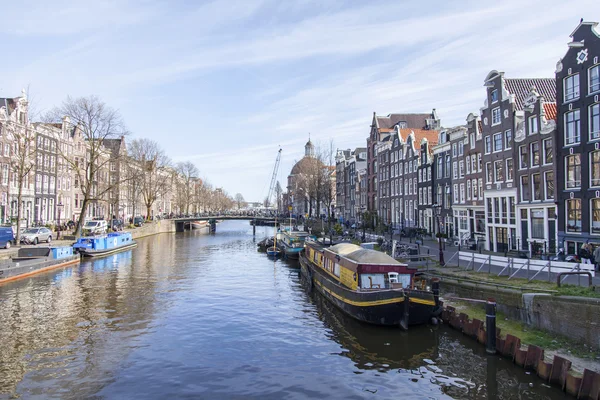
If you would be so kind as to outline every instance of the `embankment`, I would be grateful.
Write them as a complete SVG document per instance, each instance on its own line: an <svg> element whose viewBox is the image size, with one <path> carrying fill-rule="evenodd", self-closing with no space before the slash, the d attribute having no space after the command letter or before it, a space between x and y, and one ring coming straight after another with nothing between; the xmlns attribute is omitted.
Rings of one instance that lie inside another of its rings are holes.
<svg viewBox="0 0 600 400"><path fill-rule="evenodd" d="M520 321L532 327L567 337L585 344L596 351L600 350L600 299L596 298L565 296L557 296L546 293L525 293L519 290L479 283L460 281L462 280L443 277L440 287L442 295L452 295L459 298L486 300L493 297L496 301L498 310L510 318Z"/></svg>

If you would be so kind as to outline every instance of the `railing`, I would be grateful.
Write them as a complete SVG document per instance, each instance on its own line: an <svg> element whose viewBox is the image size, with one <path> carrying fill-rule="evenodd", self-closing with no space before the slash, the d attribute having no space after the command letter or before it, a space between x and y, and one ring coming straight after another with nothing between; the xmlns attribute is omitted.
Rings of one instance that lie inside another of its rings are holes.
<svg viewBox="0 0 600 400"><path fill-rule="evenodd" d="M501 268L497 276L508 275L507 281L515 277L521 272L527 271L527 277L528 281L532 281L543 272L547 273L547 280L552 281L552 274L562 274L563 280L573 272L580 272L589 273L593 278L595 275L594 264L584 264L560 261L524 259L474 253L475 252L457 252L460 266L460 261L465 261L465 270L472 270L478 272L486 271L492 274L492 268L497 267Z"/></svg>

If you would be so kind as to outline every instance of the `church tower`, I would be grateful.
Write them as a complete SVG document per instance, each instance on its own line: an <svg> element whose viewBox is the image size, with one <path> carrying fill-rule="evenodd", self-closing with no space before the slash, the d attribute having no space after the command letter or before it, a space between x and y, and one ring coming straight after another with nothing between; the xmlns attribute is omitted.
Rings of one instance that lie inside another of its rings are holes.
<svg viewBox="0 0 600 400"><path fill-rule="evenodd" d="M305 157L314 157L314 146L311 141L310 138L310 133L309 135L309 139L305 146Z"/></svg>

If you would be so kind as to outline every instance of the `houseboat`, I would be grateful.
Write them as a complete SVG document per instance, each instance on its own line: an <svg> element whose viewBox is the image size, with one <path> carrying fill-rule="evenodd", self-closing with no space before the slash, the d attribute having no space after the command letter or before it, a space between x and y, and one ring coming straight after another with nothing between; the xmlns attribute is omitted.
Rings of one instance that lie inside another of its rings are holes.
<svg viewBox="0 0 600 400"><path fill-rule="evenodd" d="M73 247L24 247L19 249L17 255L7 260L2 260L0 264L0 283L7 282L23 278L54 269L77 264L80 262L80 257L73 254Z"/></svg>
<svg viewBox="0 0 600 400"><path fill-rule="evenodd" d="M398 262L386 254L375 250L365 249L351 243L342 243L327 248L314 241L307 241L305 253L300 256L301 271L311 288L313 287L326 298L345 313L358 320L377 325L399 326L407 330L408 326L426 323L441 313L441 305L439 301L439 287L436 281L434 291L427 285L427 281L416 277L416 269Z"/></svg>
<svg viewBox="0 0 600 400"><path fill-rule="evenodd" d="M81 255L90 257L107 255L132 248L138 245L133 239L130 232L114 232L109 234L89 237L83 237L79 238L72 248Z"/></svg>
<svg viewBox="0 0 600 400"><path fill-rule="evenodd" d="M304 249L305 240L309 237L309 233L305 232L287 230L280 232L280 236L277 240L277 246L281 249L283 253L286 258L293 258L297 259L301 253Z"/></svg>

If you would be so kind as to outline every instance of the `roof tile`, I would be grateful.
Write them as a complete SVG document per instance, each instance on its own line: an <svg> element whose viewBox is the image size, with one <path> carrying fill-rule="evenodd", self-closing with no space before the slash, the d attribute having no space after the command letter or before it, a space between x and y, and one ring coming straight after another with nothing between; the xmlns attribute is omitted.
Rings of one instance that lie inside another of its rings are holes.
<svg viewBox="0 0 600 400"><path fill-rule="evenodd" d="M539 94L543 96L545 101L550 102L556 102L556 82L554 78L515 79L507 78L504 80L505 86L508 92L515 95L516 107L519 111L524 109L523 103L530 93L533 86Z"/></svg>

